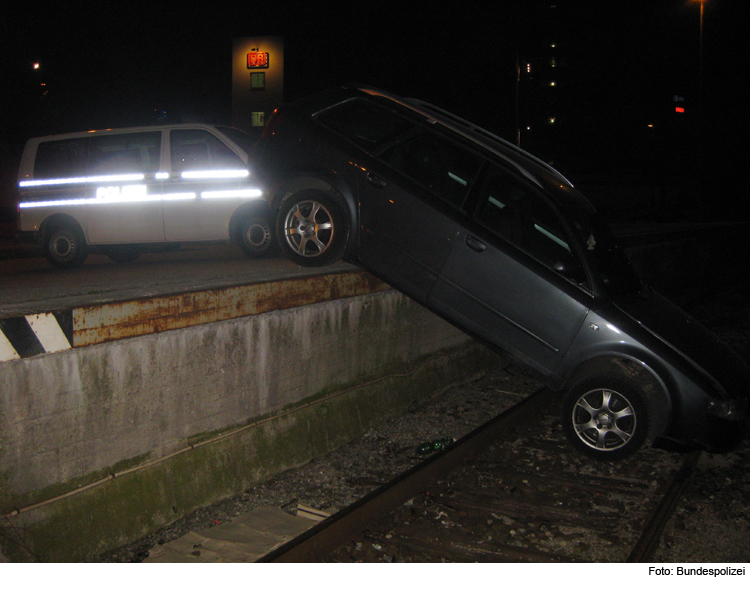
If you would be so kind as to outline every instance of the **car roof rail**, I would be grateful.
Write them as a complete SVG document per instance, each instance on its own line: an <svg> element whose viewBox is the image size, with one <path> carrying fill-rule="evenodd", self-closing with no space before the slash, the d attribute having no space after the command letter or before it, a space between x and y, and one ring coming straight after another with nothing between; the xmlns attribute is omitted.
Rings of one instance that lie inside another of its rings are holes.
<svg viewBox="0 0 750 591"><path fill-rule="evenodd" d="M482 127L468 121L442 108L420 99L408 98L405 101L417 108L424 114L428 116L432 113L455 124L465 127L473 133L509 148L523 156L531 160L551 173L560 178L568 185L573 186L571 182L566 178L556 169L541 159Z"/></svg>

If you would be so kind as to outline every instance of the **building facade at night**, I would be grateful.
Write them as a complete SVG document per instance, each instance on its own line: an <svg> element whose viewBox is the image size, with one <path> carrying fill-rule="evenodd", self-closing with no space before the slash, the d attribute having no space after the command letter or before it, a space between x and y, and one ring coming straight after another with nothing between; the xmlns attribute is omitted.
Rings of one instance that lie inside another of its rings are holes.
<svg viewBox="0 0 750 591"><path fill-rule="evenodd" d="M282 37L252 37L233 39L232 68L232 112L231 121L233 126L248 131L262 129L275 108L284 101L284 43Z"/></svg>

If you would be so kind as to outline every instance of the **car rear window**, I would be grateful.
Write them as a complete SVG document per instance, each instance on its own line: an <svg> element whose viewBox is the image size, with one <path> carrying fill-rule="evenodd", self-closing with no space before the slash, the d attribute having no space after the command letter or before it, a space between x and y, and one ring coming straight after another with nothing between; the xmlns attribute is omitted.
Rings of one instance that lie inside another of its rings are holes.
<svg viewBox="0 0 750 591"><path fill-rule="evenodd" d="M414 128L415 124L401 117L394 112L362 99L353 99L324 111L317 116L319 122L337 132L364 149L371 151L387 143L393 138L397 137Z"/></svg>

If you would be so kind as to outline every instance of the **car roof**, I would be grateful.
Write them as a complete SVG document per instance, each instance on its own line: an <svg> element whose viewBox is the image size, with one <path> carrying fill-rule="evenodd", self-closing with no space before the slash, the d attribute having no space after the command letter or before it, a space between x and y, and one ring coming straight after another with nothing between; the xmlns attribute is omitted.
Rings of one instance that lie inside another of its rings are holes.
<svg viewBox="0 0 750 591"><path fill-rule="evenodd" d="M558 171L544 161L506 140L479 126L461 118L441 108L419 99L405 98L371 86L359 84L351 84L337 90L343 100L346 95L342 90L349 89L348 97L352 96L351 92L367 95L394 102L403 107L431 120L438 122L445 127L492 152L500 155L506 161L515 165L517 170L531 181L552 193L557 201L572 208L592 213L594 208L584 195L578 192L570 181Z"/></svg>
<svg viewBox="0 0 750 591"><path fill-rule="evenodd" d="M105 135L127 133L149 132L166 130L171 129L209 129L216 130L226 126L202 123L174 123L176 124L156 125L151 125L134 127L118 128L109 128L67 133L50 135L31 138L27 141L39 143L50 141L88 137L92 135Z"/></svg>
<svg viewBox="0 0 750 591"><path fill-rule="evenodd" d="M591 214L596 211L586 197L576 190L571 182L554 168L539 158L483 128L459 117L441 108L419 99L405 98L372 86L356 83L351 83L319 92L294 101L290 106L312 117L354 98L371 98L380 103L395 103L401 113L410 112L422 118L433 121L490 152L495 154L534 184L544 189L561 205Z"/></svg>
<svg viewBox="0 0 750 591"><path fill-rule="evenodd" d="M552 175L565 184L572 187L572 183L558 171L542 160L487 130L428 102L419 99L398 97L398 96L376 88L364 85L357 85L352 87L371 96L378 96L397 103L426 117L439 122L446 127L494 152L498 152L507 157L520 163L543 169L548 175Z"/></svg>

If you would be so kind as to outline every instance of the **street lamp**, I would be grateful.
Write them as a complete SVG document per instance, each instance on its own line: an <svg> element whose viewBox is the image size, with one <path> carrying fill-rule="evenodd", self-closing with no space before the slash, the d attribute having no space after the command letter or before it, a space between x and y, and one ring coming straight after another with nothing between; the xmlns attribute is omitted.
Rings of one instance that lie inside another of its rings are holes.
<svg viewBox="0 0 750 591"><path fill-rule="evenodd" d="M700 118L702 115L702 110L703 66L703 33L704 11L704 6L705 0L696 0L700 5L700 14L699 37L699 68L698 101L698 112Z"/></svg>

